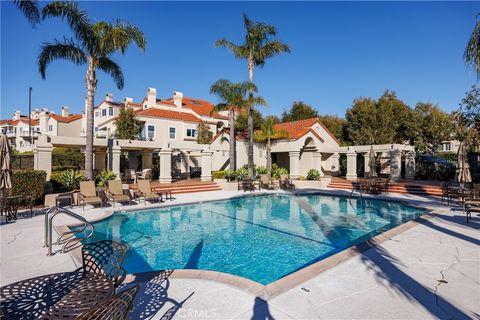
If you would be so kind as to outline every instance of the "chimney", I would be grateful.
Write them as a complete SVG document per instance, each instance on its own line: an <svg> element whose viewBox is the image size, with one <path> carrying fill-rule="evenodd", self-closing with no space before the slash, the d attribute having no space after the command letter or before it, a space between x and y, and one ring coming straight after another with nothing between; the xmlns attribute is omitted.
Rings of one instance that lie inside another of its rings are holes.
<svg viewBox="0 0 480 320"><path fill-rule="evenodd" d="M182 108L183 93L182 92L174 91L173 94L173 101L176 107L180 109Z"/></svg>
<svg viewBox="0 0 480 320"><path fill-rule="evenodd" d="M12 120L19 120L21 116L21 112L18 110L16 110L13 117L12 116Z"/></svg>
<svg viewBox="0 0 480 320"><path fill-rule="evenodd" d="M126 103L124 104L132 103L133 102L133 98L129 97L125 97L124 101Z"/></svg>
<svg viewBox="0 0 480 320"><path fill-rule="evenodd" d="M148 88L147 95L147 99L146 104L147 102L147 108L152 108L156 106L156 89L154 88Z"/></svg>
<svg viewBox="0 0 480 320"><path fill-rule="evenodd" d="M45 108L42 108L42 110L39 115L39 124L40 132L44 134L46 134L48 131L48 117L49 117Z"/></svg>
<svg viewBox="0 0 480 320"><path fill-rule="evenodd" d="M109 93L107 93L105 99L107 102L113 102L113 94Z"/></svg>
<svg viewBox="0 0 480 320"><path fill-rule="evenodd" d="M64 117L68 117L69 115L69 107L67 106L62 106L61 111L61 116Z"/></svg>

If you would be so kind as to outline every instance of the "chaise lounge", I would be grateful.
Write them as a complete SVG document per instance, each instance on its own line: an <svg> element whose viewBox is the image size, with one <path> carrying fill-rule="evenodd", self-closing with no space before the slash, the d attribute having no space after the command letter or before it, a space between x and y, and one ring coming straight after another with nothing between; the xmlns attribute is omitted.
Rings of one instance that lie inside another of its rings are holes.
<svg viewBox="0 0 480 320"><path fill-rule="evenodd" d="M115 207L115 202L121 203L124 202L129 202L130 205L131 203L131 198L129 195L125 194L122 186L122 182L119 180L109 180L108 183L108 188L106 192L108 200L112 203L113 207Z"/></svg>
<svg viewBox="0 0 480 320"><path fill-rule="evenodd" d="M103 206L103 202L102 200L98 195L96 190L94 181L81 181L80 184L80 192L78 198L80 206L81 205L83 205L83 211L84 209L86 204L94 205L99 203L102 207Z"/></svg>

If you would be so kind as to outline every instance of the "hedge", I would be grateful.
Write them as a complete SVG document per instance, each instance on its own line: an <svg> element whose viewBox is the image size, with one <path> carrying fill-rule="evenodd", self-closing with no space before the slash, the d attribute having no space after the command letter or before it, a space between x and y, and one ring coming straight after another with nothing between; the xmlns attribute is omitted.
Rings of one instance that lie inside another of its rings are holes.
<svg viewBox="0 0 480 320"><path fill-rule="evenodd" d="M45 191L46 175L46 171L34 170L14 170L12 176L12 191L14 195L20 195L26 197L31 197L32 203L36 202L43 198ZM19 203L26 204L30 204L28 200L30 198L25 198Z"/></svg>
<svg viewBox="0 0 480 320"><path fill-rule="evenodd" d="M224 179L225 177L225 171L212 171L212 175L213 179Z"/></svg>

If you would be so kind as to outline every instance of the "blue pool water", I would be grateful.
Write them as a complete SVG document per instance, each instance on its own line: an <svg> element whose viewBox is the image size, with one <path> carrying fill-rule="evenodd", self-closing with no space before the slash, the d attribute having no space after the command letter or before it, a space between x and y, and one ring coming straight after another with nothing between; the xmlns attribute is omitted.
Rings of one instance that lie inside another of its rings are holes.
<svg viewBox="0 0 480 320"><path fill-rule="evenodd" d="M420 210L394 202L372 200L352 199L319 195L296 196L292 195L268 195L262 196L239 198L226 201L212 202L115 214L111 218L95 224L95 235L89 241L112 239L128 244L130 248L123 264L129 274L154 270L173 269L204 269L224 272L248 278L263 284L267 284L293 272L412 219L424 213Z"/></svg>

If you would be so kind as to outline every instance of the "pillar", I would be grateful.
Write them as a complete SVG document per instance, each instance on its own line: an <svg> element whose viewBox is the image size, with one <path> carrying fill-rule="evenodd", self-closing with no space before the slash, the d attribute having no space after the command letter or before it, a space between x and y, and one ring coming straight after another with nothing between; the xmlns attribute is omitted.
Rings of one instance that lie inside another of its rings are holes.
<svg viewBox="0 0 480 320"><path fill-rule="evenodd" d="M148 149L144 149L142 153L142 169L152 169L153 151Z"/></svg>
<svg viewBox="0 0 480 320"><path fill-rule="evenodd" d="M347 157L347 170L346 179L349 180L353 180L357 179L357 173L356 175L357 165L357 153L354 151L349 150L346 155Z"/></svg>
<svg viewBox="0 0 480 320"><path fill-rule="evenodd" d="M172 179L171 174L172 154L172 150L170 149L162 149L159 153L159 159L160 171L159 182L162 183L171 183Z"/></svg>
<svg viewBox="0 0 480 320"><path fill-rule="evenodd" d="M331 175L334 176L339 176L340 174L340 164L339 160L340 156L338 153L333 153L330 158L331 168L330 167Z"/></svg>
<svg viewBox="0 0 480 320"><path fill-rule="evenodd" d="M120 168L121 158L121 149L119 146L115 145L114 145L111 150L111 155L112 153L111 160L111 171L113 171L114 172L116 176L116 180L120 180L121 178L121 172Z"/></svg>
<svg viewBox="0 0 480 320"><path fill-rule="evenodd" d="M320 173L321 176L323 176L322 165L322 154L319 152L313 152L312 155L312 168L317 169Z"/></svg>
<svg viewBox="0 0 480 320"><path fill-rule="evenodd" d="M390 178L393 180L397 180L401 178L401 151L398 149L392 149L394 150L390 150Z"/></svg>
<svg viewBox="0 0 480 320"><path fill-rule="evenodd" d="M201 181L211 181L212 179L212 173L211 175L212 167L212 158L213 152L209 150L203 150L201 156Z"/></svg>
<svg viewBox="0 0 480 320"><path fill-rule="evenodd" d="M298 151L291 151L293 152L289 152L289 159L290 175L289 175L291 179L298 179L300 175L300 152Z"/></svg>
<svg viewBox="0 0 480 320"><path fill-rule="evenodd" d="M415 169L416 171L415 164L415 153L414 151L410 151L406 153L405 164L405 179L409 180L413 180L415 177Z"/></svg>
<svg viewBox="0 0 480 320"><path fill-rule="evenodd" d="M370 153L368 152L366 153L364 153L364 176L365 178L369 177L370 173L370 168L369 164L370 160Z"/></svg>
<svg viewBox="0 0 480 320"><path fill-rule="evenodd" d="M39 138L38 142L36 146L33 151L34 153L34 170L41 170L45 171L47 175L46 178L47 181L50 180L50 176L52 171L52 154L53 148L52 144L48 142L47 138L44 134L40 136L44 138Z"/></svg>
<svg viewBox="0 0 480 320"><path fill-rule="evenodd" d="M106 151L104 150L96 150L94 154L94 169L100 171L105 169L106 167Z"/></svg>

